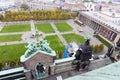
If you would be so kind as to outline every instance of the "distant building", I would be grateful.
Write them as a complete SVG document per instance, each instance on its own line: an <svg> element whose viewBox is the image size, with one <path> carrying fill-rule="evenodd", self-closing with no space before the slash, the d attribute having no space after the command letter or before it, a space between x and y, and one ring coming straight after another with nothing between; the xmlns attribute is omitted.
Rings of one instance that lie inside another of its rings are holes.
<svg viewBox="0 0 120 80"><path fill-rule="evenodd" d="M5 9L6 9L10 6L16 5L15 4L14 0L0 0L0 8Z"/></svg>
<svg viewBox="0 0 120 80"><path fill-rule="evenodd" d="M77 4L82 2L82 0L54 0L55 3L58 4L64 3L73 4Z"/></svg>
<svg viewBox="0 0 120 80"><path fill-rule="evenodd" d="M26 3L30 6L31 10L46 10L53 9L57 9L59 5L51 3L38 2L28 2Z"/></svg>
<svg viewBox="0 0 120 80"><path fill-rule="evenodd" d="M94 0L94 2L105 3L107 3L111 0Z"/></svg>
<svg viewBox="0 0 120 80"><path fill-rule="evenodd" d="M83 3L75 4L64 3L62 6L62 9L65 10L76 11L81 10L85 10L85 7Z"/></svg>

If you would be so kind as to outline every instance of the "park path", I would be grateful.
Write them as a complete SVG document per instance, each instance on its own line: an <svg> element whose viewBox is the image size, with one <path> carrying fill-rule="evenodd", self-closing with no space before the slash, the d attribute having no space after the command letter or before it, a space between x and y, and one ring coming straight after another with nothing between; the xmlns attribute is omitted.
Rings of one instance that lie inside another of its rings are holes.
<svg viewBox="0 0 120 80"><path fill-rule="evenodd" d="M31 27L31 31L34 32L35 32L35 25L33 20L31 20L30 23Z"/></svg>
<svg viewBox="0 0 120 80"><path fill-rule="evenodd" d="M0 35L12 35L19 34L23 34L27 32L7 32L9 33L0 33ZM26 31L28 32L30 31Z"/></svg>
<svg viewBox="0 0 120 80"><path fill-rule="evenodd" d="M4 23L2 22L0 22L0 31L3 29L4 25Z"/></svg>
<svg viewBox="0 0 120 80"><path fill-rule="evenodd" d="M70 34L75 32L71 31L68 31L70 32L59 32L60 35L65 34ZM47 34L44 35L47 36L58 35L57 33L49 33Z"/></svg>
<svg viewBox="0 0 120 80"><path fill-rule="evenodd" d="M59 38L62 42L64 46L67 46L68 44L61 34L57 29L54 23L52 22L50 23L55 31L55 32L58 36Z"/></svg>
<svg viewBox="0 0 120 80"><path fill-rule="evenodd" d="M6 45L19 44L27 43L27 41L14 41L10 42L2 42L1 41L0 46Z"/></svg>

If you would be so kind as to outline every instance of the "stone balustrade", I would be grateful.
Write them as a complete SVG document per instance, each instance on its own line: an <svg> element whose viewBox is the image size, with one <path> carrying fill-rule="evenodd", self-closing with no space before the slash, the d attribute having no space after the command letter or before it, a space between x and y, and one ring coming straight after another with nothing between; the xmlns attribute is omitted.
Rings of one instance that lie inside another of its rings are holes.
<svg viewBox="0 0 120 80"><path fill-rule="evenodd" d="M75 69L75 65L72 65L72 60L73 62L74 58L64 58L66 59L55 60L54 65L51 66L51 72L52 74L51 75L59 74L65 72L70 71ZM112 62L108 59L110 58L101 58L97 60L95 60L91 59L91 64L90 62L89 70L91 70L99 68L107 65L111 63Z"/></svg>

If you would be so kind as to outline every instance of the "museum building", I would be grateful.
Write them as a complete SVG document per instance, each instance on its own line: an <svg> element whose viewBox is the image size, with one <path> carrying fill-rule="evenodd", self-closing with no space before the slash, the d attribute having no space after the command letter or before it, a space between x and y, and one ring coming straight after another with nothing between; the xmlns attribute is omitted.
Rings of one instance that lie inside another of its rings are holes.
<svg viewBox="0 0 120 80"><path fill-rule="evenodd" d="M120 26L119 28L120 24L119 25L120 21L120 17L118 15L116 18L115 14L111 13L111 14L107 12L81 12L79 15L79 19L84 25L88 25L90 27L102 37L108 41L108 42L112 44L118 42L120 42Z"/></svg>

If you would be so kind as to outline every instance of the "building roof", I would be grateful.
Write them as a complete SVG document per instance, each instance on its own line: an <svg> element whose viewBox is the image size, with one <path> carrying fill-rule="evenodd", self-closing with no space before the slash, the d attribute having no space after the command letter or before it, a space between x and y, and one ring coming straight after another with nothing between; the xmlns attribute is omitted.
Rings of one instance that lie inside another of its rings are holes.
<svg viewBox="0 0 120 80"><path fill-rule="evenodd" d="M74 4L64 3L63 6L67 6L78 7L85 8L84 4L82 3L80 3L76 4L78 3Z"/></svg>
<svg viewBox="0 0 120 80"><path fill-rule="evenodd" d="M109 17L111 18L111 20L114 20L117 21L115 20L116 19L116 17L112 17L106 14L106 15L103 16L104 15L98 12L83 12L83 14L85 14L85 17L87 15L89 17L93 18L95 21L98 21L100 23L106 25L106 27L111 29L117 31L117 32L120 32L120 28L119 25L115 24L116 23L110 22L110 19L109 20L106 19ZM119 18L120 19L119 17L117 17L117 19ZM106 15L107 15L107 16ZM119 16L119 15L118 16ZM106 16L106 17L105 16Z"/></svg>
<svg viewBox="0 0 120 80"><path fill-rule="evenodd" d="M37 31L36 31L34 35L35 35L36 39L36 41L29 42L27 46L26 45L27 50L25 51L24 55L21 56L20 59L21 62L26 62L24 61L28 60L35 55L39 54L43 54L51 56L56 56L56 52L50 48L49 43L47 42L48 41L43 39L42 41L41 39L39 43L39 37L38 39L39 35L40 35L42 34Z"/></svg>
<svg viewBox="0 0 120 80"><path fill-rule="evenodd" d="M28 57L25 57L25 55L23 55L20 57L20 61L23 62L27 61L29 59L35 55L39 54L43 54L51 56L56 56L56 55L55 51L53 51L50 53L48 53L44 51L39 50L37 51Z"/></svg>
<svg viewBox="0 0 120 80"><path fill-rule="evenodd" d="M91 71L87 73L80 75L79 75L65 79L66 80L120 80L120 61L115 63L114 63L104 67L100 68L96 70Z"/></svg>

